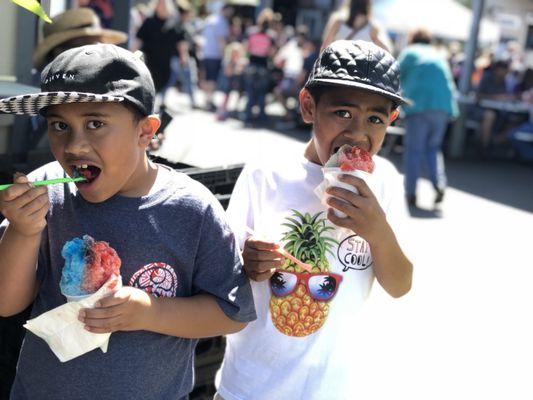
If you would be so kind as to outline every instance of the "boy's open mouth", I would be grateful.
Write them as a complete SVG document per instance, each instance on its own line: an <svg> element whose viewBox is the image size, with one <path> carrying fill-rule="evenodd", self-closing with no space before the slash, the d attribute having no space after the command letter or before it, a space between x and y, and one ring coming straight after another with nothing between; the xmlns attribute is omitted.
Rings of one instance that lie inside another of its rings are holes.
<svg viewBox="0 0 533 400"><path fill-rule="evenodd" d="M77 165L72 165L73 171L73 177L83 177L87 180L85 182L81 182L82 184L86 183L88 184L93 182L101 173L101 169L95 166L86 164L81 164Z"/></svg>

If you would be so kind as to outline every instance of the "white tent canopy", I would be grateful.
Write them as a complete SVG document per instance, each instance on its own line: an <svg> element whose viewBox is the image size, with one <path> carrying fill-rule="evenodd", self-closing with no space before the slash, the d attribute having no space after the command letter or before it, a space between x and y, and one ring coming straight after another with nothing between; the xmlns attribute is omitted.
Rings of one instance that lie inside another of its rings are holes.
<svg viewBox="0 0 533 400"><path fill-rule="evenodd" d="M427 29L435 36L447 39L465 41L469 37L472 20L472 13L470 9L452 0L375 0L373 7L373 17L388 30L400 34L404 34L414 29L423 27ZM479 41L485 43L493 43L499 41L499 26L493 22L483 19L480 26Z"/></svg>

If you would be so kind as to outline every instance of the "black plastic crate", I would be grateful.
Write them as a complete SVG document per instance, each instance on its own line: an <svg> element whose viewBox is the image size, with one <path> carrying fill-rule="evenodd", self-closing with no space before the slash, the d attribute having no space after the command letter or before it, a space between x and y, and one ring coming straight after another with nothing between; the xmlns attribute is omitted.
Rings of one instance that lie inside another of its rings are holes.
<svg viewBox="0 0 533 400"><path fill-rule="evenodd" d="M243 168L243 164L236 164L229 166L205 169L199 168L190 168L180 169L180 172L185 173L205 186L212 192L226 210L228 205L234 186Z"/></svg>

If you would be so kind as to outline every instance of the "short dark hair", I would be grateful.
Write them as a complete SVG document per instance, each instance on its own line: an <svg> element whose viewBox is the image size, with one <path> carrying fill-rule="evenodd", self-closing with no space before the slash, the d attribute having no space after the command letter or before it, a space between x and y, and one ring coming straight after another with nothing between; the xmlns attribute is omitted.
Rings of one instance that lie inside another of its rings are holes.
<svg viewBox="0 0 533 400"><path fill-rule="evenodd" d="M410 33L409 43L412 44L430 44L432 40L432 36L431 34L427 29L423 28L420 28L415 30Z"/></svg>
<svg viewBox="0 0 533 400"><path fill-rule="evenodd" d="M321 98L330 88L329 89L327 85L313 85L311 86L306 88L313 99L316 105L318 104Z"/></svg>
<svg viewBox="0 0 533 400"><path fill-rule="evenodd" d="M139 123L141 120L147 116L136 106L133 104L127 101L123 101L123 102L118 103L125 107L132 115L133 120L135 124Z"/></svg>

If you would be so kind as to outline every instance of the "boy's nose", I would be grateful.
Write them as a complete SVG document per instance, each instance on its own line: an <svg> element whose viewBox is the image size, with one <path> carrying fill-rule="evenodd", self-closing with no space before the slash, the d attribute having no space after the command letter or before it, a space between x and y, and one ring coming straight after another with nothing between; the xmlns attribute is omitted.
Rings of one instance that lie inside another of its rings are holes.
<svg viewBox="0 0 533 400"><path fill-rule="evenodd" d="M86 136L83 132L73 132L69 137L65 146L65 152L70 154L77 155L84 154L88 153L89 149L89 143Z"/></svg>
<svg viewBox="0 0 533 400"><path fill-rule="evenodd" d="M365 127L361 119L359 118L353 118L350 122L350 124L346 127L345 134L346 135L353 139L358 137L362 137L366 136L367 132L365 131Z"/></svg>

